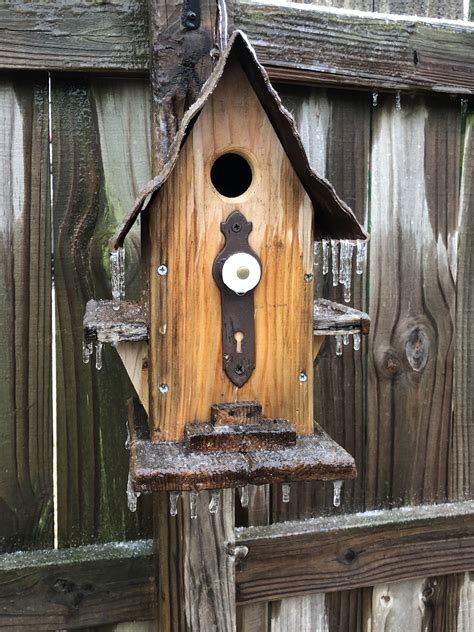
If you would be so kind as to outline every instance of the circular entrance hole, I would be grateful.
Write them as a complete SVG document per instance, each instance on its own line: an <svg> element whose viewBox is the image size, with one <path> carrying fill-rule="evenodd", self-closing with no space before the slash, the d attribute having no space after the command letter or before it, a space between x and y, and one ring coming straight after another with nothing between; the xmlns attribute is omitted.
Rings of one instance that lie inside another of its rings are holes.
<svg viewBox="0 0 474 632"><path fill-rule="evenodd" d="M226 197L233 198L240 196L247 191L251 184L252 180L252 170L247 160L239 154L231 152L224 154L215 160L211 168L211 181L217 192Z"/></svg>

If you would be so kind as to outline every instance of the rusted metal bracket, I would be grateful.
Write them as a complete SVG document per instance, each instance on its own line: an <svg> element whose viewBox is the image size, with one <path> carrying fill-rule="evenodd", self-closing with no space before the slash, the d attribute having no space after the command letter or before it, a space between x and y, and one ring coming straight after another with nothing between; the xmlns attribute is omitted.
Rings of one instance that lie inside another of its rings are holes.
<svg viewBox="0 0 474 632"><path fill-rule="evenodd" d="M250 256L256 263L261 271L261 261L249 245L248 240L249 235L252 230L252 223L248 221L240 211L233 211L229 216L226 221L221 223L221 229L226 241L223 249L217 256L214 262L212 271L214 279L221 292L222 338L223 368L232 383L239 387L243 386L249 379L255 367L255 336L254 313L254 287L244 293L238 291L239 279L244 282L252 272L244 264L233 271L236 277L235 289L230 288L225 279L225 263L231 263L231 258L239 255Z"/></svg>

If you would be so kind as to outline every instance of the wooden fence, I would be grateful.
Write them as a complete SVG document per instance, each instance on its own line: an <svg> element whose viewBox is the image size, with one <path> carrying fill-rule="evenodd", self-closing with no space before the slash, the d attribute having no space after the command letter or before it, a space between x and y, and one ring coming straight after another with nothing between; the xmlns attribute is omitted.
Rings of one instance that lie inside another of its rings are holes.
<svg viewBox="0 0 474 632"><path fill-rule="evenodd" d="M252 489L250 511L238 511L237 543L250 551L237 568L238 629L242 632L385 631L466 632L474 627L474 534L472 498L474 467L474 194L473 29L468 23L417 22L394 14L408 13L450 20L466 18L463 0L333 0L319 5L393 13L391 18L279 4L235 3L234 23L247 31L299 126L313 166L330 180L372 235L365 278L354 280L353 305L371 314L373 331L360 352L347 348L336 358L333 342L327 338L315 364L316 419L357 461L359 478L344 487L342 507L332 508L332 488L319 483L294 485L290 504L281 505L276 490ZM82 320L86 299L111 296L106 242L141 187L152 175L146 2L98 4L77 0L54 7L15 1L0 7L0 64L1 168L0 317L3 339L0 349L0 614L0 630L147 630L151 624L113 626L128 621L151 621L155 608L151 498L140 498L136 515L127 510L126 400L133 391L114 349L105 348L102 371L82 361ZM138 293L139 233L127 243L127 287ZM313 518L302 525L292 522L285 533L248 526ZM339 290L320 276L317 293L341 301Z"/></svg>

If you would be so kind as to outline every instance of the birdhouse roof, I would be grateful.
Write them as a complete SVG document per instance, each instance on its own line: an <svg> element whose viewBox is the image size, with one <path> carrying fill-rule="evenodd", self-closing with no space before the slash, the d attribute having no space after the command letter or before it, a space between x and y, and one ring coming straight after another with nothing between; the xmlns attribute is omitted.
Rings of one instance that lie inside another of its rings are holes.
<svg viewBox="0 0 474 632"><path fill-rule="evenodd" d="M185 114L179 129L173 141L167 160L160 173L147 184L136 199L133 207L123 223L119 226L110 243L111 251L122 247L125 238L135 222L140 212L146 207L149 200L164 184L173 170L181 150L198 116L219 83L229 62L237 59L246 75L273 127L292 165L312 203L315 214L315 231L317 239L367 239L368 235L355 217L351 209L336 193L331 183L311 168L293 117L283 105L279 96L272 86L265 70L258 61L255 52L244 33L237 30L232 35L214 70L204 85L198 98Z"/></svg>

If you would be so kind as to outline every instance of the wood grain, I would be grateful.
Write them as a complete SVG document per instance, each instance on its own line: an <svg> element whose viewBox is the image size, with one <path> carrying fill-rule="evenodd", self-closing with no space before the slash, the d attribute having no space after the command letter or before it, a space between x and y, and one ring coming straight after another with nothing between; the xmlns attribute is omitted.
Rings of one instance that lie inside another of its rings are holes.
<svg viewBox="0 0 474 632"><path fill-rule="evenodd" d="M54 220L57 295L58 393L58 507L60 543L64 545L126 538L149 533L151 514L146 501L140 501L145 510L131 515L126 504L126 488L128 472L128 454L124 448L126 433L126 401L134 392L116 352L104 345L103 369L99 372L93 367L94 357L88 366L82 363L82 321L86 301L91 298L110 298L110 282L108 266L107 239L130 205L136 191L150 176L150 160L147 87L142 81L121 83L111 80L98 80L91 85L87 80L53 78L52 87L53 116L53 164L55 189ZM128 240L126 257L127 290L131 299L138 284L138 245L136 233Z"/></svg>
<svg viewBox="0 0 474 632"><path fill-rule="evenodd" d="M373 90L391 89L428 91L471 94L474 88L472 73L473 53L471 47L473 24L458 22L443 26L443 22L428 22L400 17L388 18L376 15L336 12L309 6L251 2L239 4L236 9L235 25L245 31L255 46L260 60L266 67L272 79L288 82L337 84L338 87L355 87Z"/></svg>
<svg viewBox="0 0 474 632"><path fill-rule="evenodd" d="M0 22L2 26L0 40L0 62L3 67L15 70L60 70L109 71L136 73L147 67L148 59L146 1L134 0L124 3L119 0L104 3L92 3L75 0L67 3L25 2L14 0L0 7Z"/></svg>
<svg viewBox="0 0 474 632"><path fill-rule="evenodd" d="M429 16L445 20L448 19L455 19L460 20L464 18L463 1L455 0L374 0L373 5L373 10L378 12L420 16Z"/></svg>
<svg viewBox="0 0 474 632"><path fill-rule="evenodd" d="M243 603L308 594L319 591L334 591L412 578L418 578L439 573L454 573L472 568L474 554L474 529L472 517L474 508L472 501L461 503L408 507L396 510L364 513L328 518L316 518L301 522L280 523L264 527L250 527L237 530L237 545L248 547L248 554L240 563L237 574L237 601Z"/></svg>
<svg viewBox="0 0 474 632"><path fill-rule="evenodd" d="M51 546L53 541L52 504L52 406L51 379L51 264L48 147L48 102L47 81L45 77L18 77L3 77L0 82L0 112L2 132L0 140L0 154L2 167L0 171L0 292L0 323L2 334L0 354L0 551Z"/></svg>
<svg viewBox="0 0 474 632"><path fill-rule="evenodd" d="M126 543L118 542L101 545L89 545L61 551L57 550L13 553L0 558L0 625L2 630L45 631L111 624L119 621L151 619L156 598L153 571L152 542L147 540Z"/></svg>
<svg viewBox="0 0 474 632"><path fill-rule="evenodd" d="M152 249L150 265L150 314L156 318L150 327L150 374L154 390L151 395L152 440L182 439L186 421L207 421L212 403L258 399L266 417L287 419L299 434L308 434L312 428L312 302L312 284L304 281L304 274L312 272L312 210L311 205L270 123L240 66L234 65L228 69L196 122L171 175L153 203L150 213L150 241L158 246ZM211 276L213 261L224 243L219 224L237 207L254 226L248 241L262 261L263 276L255 292L256 367L249 381L238 391L222 370L220 294ZM209 180L210 169L217 155L231 150L240 152L250 160L254 173L251 188L239 198L225 198L216 192ZM169 271L166 277L157 276L156 269L164 261ZM158 393L158 384L169 384L169 394ZM308 374L308 382L297 381L301 370ZM187 195L191 185L194 195Z"/></svg>

